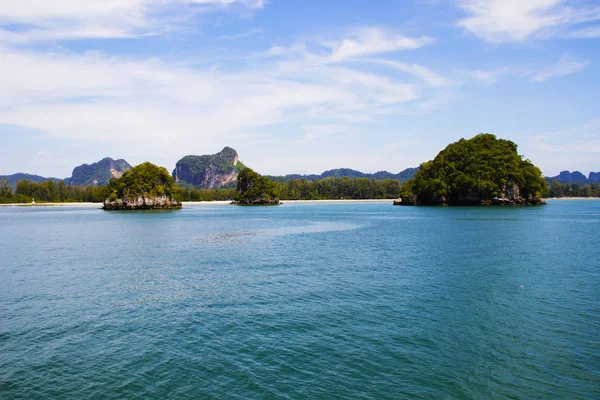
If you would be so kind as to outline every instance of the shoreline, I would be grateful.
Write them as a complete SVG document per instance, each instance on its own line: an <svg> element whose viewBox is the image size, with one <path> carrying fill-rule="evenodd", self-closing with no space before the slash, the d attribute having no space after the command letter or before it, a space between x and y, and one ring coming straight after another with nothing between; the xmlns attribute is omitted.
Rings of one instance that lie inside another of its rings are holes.
<svg viewBox="0 0 600 400"><path fill-rule="evenodd" d="M543 198L543 200L548 201L552 201L556 200L560 201L573 200L600 200L600 197L557 197L553 198Z"/></svg>
<svg viewBox="0 0 600 400"><path fill-rule="evenodd" d="M384 203L388 202L392 203L394 199L332 199L328 200L281 200L282 205L289 204L319 204L328 203L332 204L355 203ZM83 207L101 207L103 203L79 202L73 202L71 203L38 203L34 204L26 203L18 203L0 204L0 207ZM189 201L181 203L184 205L192 206L197 205L230 205L232 201ZM586 200L591 201L600 199L596 197L560 197L556 198L543 198L547 201L567 201L571 200L578 201Z"/></svg>
<svg viewBox="0 0 600 400"><path fill-rule="evenodd" d="M30 207L75 207L79 206L81 207L102 206L103 203L79 202L66 202L64 203L37 203L33 204L29 203L16 203L0 204L0 208L2 206Z"/></svg>

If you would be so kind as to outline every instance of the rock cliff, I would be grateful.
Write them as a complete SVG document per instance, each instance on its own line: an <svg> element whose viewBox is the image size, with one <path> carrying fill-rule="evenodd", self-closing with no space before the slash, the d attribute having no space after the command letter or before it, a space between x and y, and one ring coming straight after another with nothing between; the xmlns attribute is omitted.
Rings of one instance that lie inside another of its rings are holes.
<svg viewBox="0 0 600 400"><path fill-rule="evenodd" d="M184 157L178 161L172 175L175 181L187 183L198 188L219 188L227 186L234 186L239 172L244 166L238 159L238 153L233 149L229 147L225 147L221 152L211 155L204 155L200 156L190 155Z"/></svg>
<svg viewBox="0 0 600 400"><path fill-rule="evenodd" d="M143 195L133 198L125 198L114 200L106 199L104 200L103 209L108 210L127 210L172 209L177 209L182 208L182 203L168 196L164 195L153 197Z"/></svg>
<svg viewBox="0 0 600 400"><path fill-rule="evenodd" d="M90 165L84 164L73 169L72 177L67 181L72 185L85 186L89 185L96 186L102 186L106 185L114 178L120 178L123 173L131 169L132 167L128 162L122 159L116 160L108 157Z"/></svg>

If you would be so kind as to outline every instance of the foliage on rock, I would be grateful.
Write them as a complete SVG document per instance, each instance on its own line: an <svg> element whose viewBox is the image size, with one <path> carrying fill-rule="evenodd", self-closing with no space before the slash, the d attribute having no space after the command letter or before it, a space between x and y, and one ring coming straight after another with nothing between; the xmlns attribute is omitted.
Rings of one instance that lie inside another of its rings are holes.
<svg viewBox="0 0 600 400"><path fill-rule="evenodd" d="M260 175L251 169L249 168L244 168L239 172L237 179L237 193L234 199L236 204L247 205L256 205L279 204L279 194L276 188L276 184L265 177Z"/></svg>
<svg viewBox="0 0 600 400"><path fill-rule="evenodd" d="M542 195L546 190L546 183L537 167L517 153L517 145L511 141L497 138L491 134L480 134L470 139L463 139L449 145L431 161L422 164L414 179L404 186L415 194L419 204L478 204L496 198L502 198L508 195L523 199L530 202Z"/></svg>
<svg viewBox="0 0 600 400"><path fill-rule="evenodd" d="M172 196L178 193L178 189L168 171L163 167L157 166L149 162L145 162L127 171L118 179L113 179L106 187L106 198L112 200L128 198L130 199L142 196L151 197Z"/></svg>

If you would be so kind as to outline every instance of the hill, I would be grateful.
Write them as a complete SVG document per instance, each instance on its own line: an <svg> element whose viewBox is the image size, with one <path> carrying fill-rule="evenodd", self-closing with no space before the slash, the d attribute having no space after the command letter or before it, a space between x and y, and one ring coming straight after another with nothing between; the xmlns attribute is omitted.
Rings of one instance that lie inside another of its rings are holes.
<svg viewBox="0 0 600 400"><path fill-rule="evenodd" d="M175 181L183 186L187 184L197 188L202 188L211 189L225 187L234 186L239 173L244 167L243 163L239 162L238 153L230 147L226 147L218 153L211 155L189 155L184 157L178 161L172 175Z"/></svg>
<svg viewBox="0 0 600 400"><path fill-rule="evenodd" d="M15 189L18 181L27 180L31 182L42 183L48 181L54 181L56 184L62 180L57 178L52 178L42 177L42 176L23 173L18 173L10 175L0 175L0 182L7 181L9 186L13 189Z"/></svg>
<svg viewBox="0 0 600 400"><path fill-rule="evenodd" d="M292 180L299 179L304 179L308 181L315 181L327 178L340 178L345 177L353 179L354 178L364 178L380 180L390 179L404 182L413 177L420 168L408 168L396 174L391 173L387 171L381 171L374 173L365 173L353 169L345 168L336 169L328 170L320 174L313 174L307 175L293 174L282 176L265 176L270 180L282 183Z"/></svg>
<svg viewBox="0 0 600 400"><path fill-rule="evenodd" d="M549 177L545 177L546 181L550 184L554 181L564 184L576 183L581 184L587 184L596 183L600 182L600 172L590 172L588 177L579 171L572 171L574 172L566 171L561 171L558 176Z"/></svg>

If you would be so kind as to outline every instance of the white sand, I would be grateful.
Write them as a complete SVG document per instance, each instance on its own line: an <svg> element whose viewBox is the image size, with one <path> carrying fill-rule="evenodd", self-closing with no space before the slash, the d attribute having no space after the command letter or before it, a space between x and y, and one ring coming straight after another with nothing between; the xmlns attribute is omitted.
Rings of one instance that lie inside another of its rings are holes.
<svg viewBox="0 0 600 400"><path fill-rule="evenodd" d="M102 203L79 202L67 203L40 203L36 202L35 204L27 203L20 203L0 204L0 206L8 206L31 207L63 207L67 206L70 207L93 207L91 206L101 207Z"/></svg>
<svg viewBox="0 0 600 400"><path fill-rule="evenodd" d="M600 200L600 198L594 197L559 197L557 198L545 198L544 200L548 201L552 201L559 200L557 201L574 200Z"/></svg>

